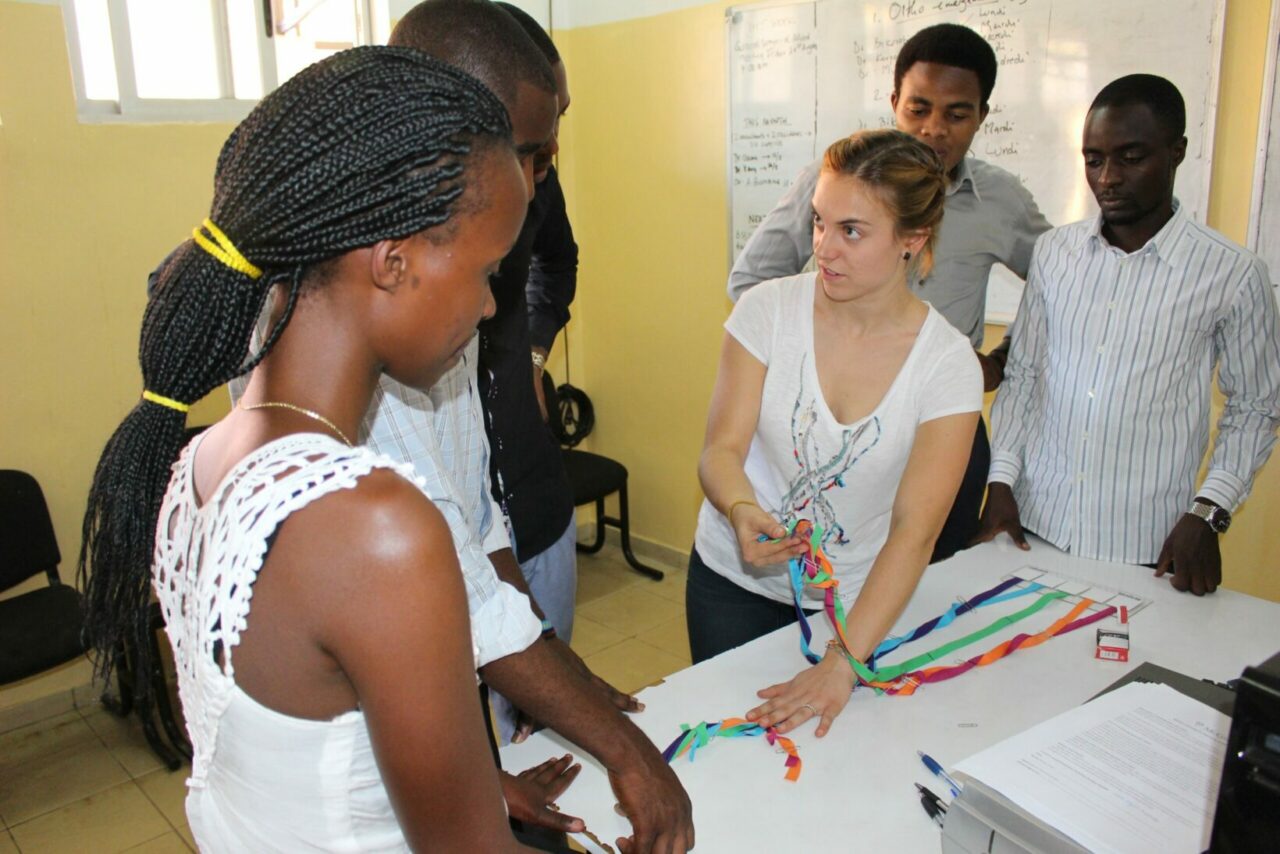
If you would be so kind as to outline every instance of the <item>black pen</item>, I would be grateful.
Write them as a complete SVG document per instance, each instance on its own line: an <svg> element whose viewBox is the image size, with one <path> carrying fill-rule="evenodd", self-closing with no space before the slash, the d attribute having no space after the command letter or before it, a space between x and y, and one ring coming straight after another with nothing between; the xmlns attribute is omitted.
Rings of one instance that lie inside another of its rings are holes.
<svg viewBox="0 0 1280 854"><path fill-rule="evenodd" d="M915 785L920 794L921 804L925 811L933 821L941 828L947 809L946 804L934 793L917 782Z"/></svg>
<svg viewBox="0 0 1280 854"><path fill-rule="evenodd" d="M947 810L947 803L939 796L926 787L918 783L914 784L921 796L928 799L940 808L941 812L945 813Z"/></svg>

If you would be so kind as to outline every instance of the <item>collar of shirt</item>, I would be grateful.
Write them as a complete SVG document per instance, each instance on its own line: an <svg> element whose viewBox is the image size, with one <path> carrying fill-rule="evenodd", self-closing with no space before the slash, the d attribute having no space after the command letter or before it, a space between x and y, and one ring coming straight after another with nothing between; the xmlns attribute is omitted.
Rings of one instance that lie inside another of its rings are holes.
<svg viewBox="0 0 1280 854"><path fill-rule="evenodd" d="M1176 269L1184 259L1190 248L1185 236L1189 219L1176 196L1173 200L1173 214L1166 224L1141 248L1129 254L1130 257L1149 253L1162 260L1170 267ZM1103 222L1100 212L1094 219L1082 248L1087 247L1126 256L1121 250L1108 242L1102 233Z"/></svg>
<svg viewBox="0 0 1280 854"><path fill-rule="evenodd" d="M947 187L945 195L949 197L965 189L966 185L969 191L981 202L982 200L972 171L970 167L968 155L966 155L957 167L956 177Z"/></svg>

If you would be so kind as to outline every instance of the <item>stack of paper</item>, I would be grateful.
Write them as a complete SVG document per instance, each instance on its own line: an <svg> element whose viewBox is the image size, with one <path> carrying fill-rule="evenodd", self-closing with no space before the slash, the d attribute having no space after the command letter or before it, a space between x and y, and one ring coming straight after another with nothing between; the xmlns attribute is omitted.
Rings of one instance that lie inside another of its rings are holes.
<svg viewBox="0 0 1280 854"><path fill-rule="evenodd" d="M1207 849L1230 724L1229 717L1164 685L1132 683L1015 736L960 763L955 770L995 791L1037 820L1095 852L1200 852Z"/></svg>

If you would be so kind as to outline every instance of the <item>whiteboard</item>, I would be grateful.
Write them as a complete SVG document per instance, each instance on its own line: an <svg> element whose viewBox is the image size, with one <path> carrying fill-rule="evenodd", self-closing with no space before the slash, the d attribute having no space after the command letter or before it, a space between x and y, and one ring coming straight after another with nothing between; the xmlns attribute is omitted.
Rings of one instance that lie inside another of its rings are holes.
<svg viewBox="0 0 1280 854"><path fill-rule="evenodd" d="M989 114L971 147L971 154L1009 170L1024 182L1051 223L1059 225L1094 216L1097 210L1084 178L1080 148L1084 116L1095 94L1112 79L1135 72L1156 73L1175 82L1187 103L1188 156L1177 174L1176 195L1193 218L1203 223L1207 209L1223 13L1222 0L870 0L811 0L807 2L740 5L726 11L726 50L729 114L727 132L731 256L736 255L797 174L837 138L860 129L894 126L890 98L897 49L915 32L934 23L960 22L990 41L1000 65ZM1002 267L993 268L988 297L987 320L1008 323L1016 312L1022 281Z"/></svg>
<svg viewBox="0 0 1280 854"><path fill-rule="evenodd" d="M1273 285L1280 282L1280 84L1280 65L1277 61L1277 53L1280 48L1280 3L1273 3L1272 11L1265 82L1259 122L1258 155L1254 177L1249 239L1249 247L1267 263ZM1280 301L1280 286L1275 293Z"/></svg>

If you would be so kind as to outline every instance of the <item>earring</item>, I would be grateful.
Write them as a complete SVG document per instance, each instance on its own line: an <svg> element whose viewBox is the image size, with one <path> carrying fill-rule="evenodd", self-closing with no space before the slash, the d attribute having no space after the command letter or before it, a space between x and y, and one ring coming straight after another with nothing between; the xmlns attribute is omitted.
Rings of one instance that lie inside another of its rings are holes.
<svg viewBox="0 0 1280 854"><path fill-rule="evenodd" d="M903 255L903 260L908 262L911 258L911 253L910 251L906 251Z"/></svg>

